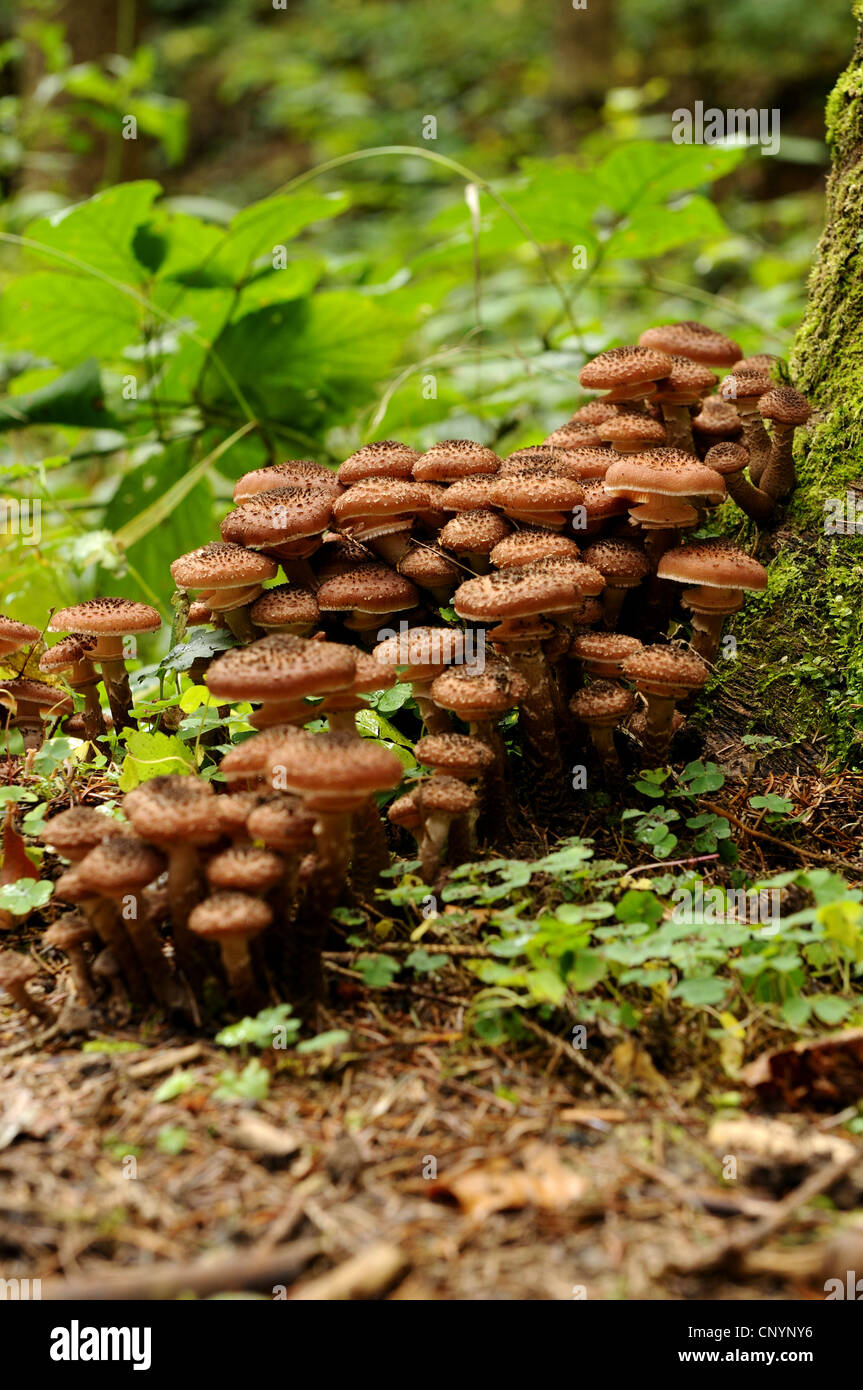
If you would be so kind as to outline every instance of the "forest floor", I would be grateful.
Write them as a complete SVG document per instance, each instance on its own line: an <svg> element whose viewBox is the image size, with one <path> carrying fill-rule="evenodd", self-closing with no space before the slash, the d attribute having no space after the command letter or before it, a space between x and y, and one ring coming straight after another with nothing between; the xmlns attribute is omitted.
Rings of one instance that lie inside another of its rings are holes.
<svg viewBox="0 0 863 1390"><path fill-rule="evenodd" d="M366 988L345 950L328 954L329 1006L321 1025L348 1034L331 1049L301 1056L268 1048L255 1055L269 1073L255 1103L221 1095L226 1067L242 1070L248 1059L152 1020L132 1026L115 1011L82 1019L78 1033L34 1024L15 1009L0 1006L0 1276L42 1279L43 1297L127 1298L258 1294L262 1297L440 1300L661 1299L822 1299L830 1272L863 1265L863 1230L853 1213L863 1206L863 1142L846 1128L857 1107L817 1109L806 1092L776 1110L744 1083L722 1114L731 1084L703 1030L682 1036L660 1015L639 1037L603 1029L589 1059L527 1015L522 1042L493 1047L477 1039L465 1018L478 983L456 954L432 979ZM759 769L758 785L807 807L793 847L758 824L745 802L752 778L740 745L723 744L721 712L707 750L729 774L718 802L747 831L735 834L743 867L753 876L816 864L837 867L852 883L862 881L863 775L832 775L782 757ZM597 840L599 853L621 853L603 819L589 816L576 830ZM36 950L35 926L5 934L4 944ZM51 1004L75 1008L64 972L56 977ZM762 1033L758 1044L788 1044L788 1035ZM180 1071L183 1087L163 1086Z"/></svg>

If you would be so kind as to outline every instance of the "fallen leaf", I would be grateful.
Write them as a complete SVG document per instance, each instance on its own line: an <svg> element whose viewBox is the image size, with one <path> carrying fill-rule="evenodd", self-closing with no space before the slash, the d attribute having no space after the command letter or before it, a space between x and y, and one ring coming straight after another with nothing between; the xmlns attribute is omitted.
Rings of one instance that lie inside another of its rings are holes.
<svg viewBox="0 0 863 1390"><path fill-rule="evenodd" d="M863 1027L843 1031L812 1042L803 1041L789 1047L764 1052L740 1072L740 1080L758 1093L762 1099L782 1102L791 1109L808 1102L815 1104L825 1103L831 1106L856 1103L863 1092Z"/></svg>
<svg viewBox="0 0 863 1390"><path fill-rule="evenodd" d="M524 1150L521 1167L515 1167L502 1155L437 1182L430 1191L433 1196L445 1195L454 1197L462 1210L477 1224L493 1212L534 1206L544 1210L561 1210L585 1196L588 1185L584 1179L560 1161L557 1148L549 1145L531 1144Z"/></svg>

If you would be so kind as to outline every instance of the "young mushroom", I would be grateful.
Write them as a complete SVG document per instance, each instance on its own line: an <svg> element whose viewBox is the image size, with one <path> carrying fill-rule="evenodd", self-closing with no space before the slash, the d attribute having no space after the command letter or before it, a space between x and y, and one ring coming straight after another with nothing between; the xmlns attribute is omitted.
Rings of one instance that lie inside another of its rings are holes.
<svg viewBox="0 0 863 1390"><path fill-rule="evenodd" d="M39 667L43 673L54 676L63 675L69 687L76 693L82 693L84 702L84 729L87 740L94 746L107 730L97 688L100 678L91 659L97 647L97 638L75 634L70 634L45 651L40 658Z"/></svg>
<svg viewBox="0 0 863 1390"><path fill-rule="evenodd" d="M649 346L627 346L611 348L592 359L579 371L579 382L589 390L604 390L607 394L602 398L604 402L639 401L654 395L657 381L670 375L673 365L668 353ZM599 428L600 437L606 438L601 424Z"/></svg>
<svg viewBox="0 0 863 1390"><path fill-rule="evenodd" d="M422 878L425 883L432 884L438 875L447 845L453 823L469 815L477 806L477 795L463 780L439 774L420 783L416 791L418 809L422 819L422 833L419 845ZM461 859L454 851L454 845L450 842L450 862L454 868Z"/></svg>
<svg viewBox="0 0 863 1390"><path fill-rule="evenodd" d="M272 920L272 910L261 898L237 891L217 892L193 908L189 921L190 930L204 941L214 943L218 946L231 993L241 1008L253 1010L258 1006L260 992L257 986L249 943L269 926Z"/></svg>
<svg viewBox="0 0 863 1390"><path fill-rule="evenodd" d="M200 598L212 612L221 615L239 641L251 641L258 635L251 619L249 608L261 594L263 581L275 577L279 568L272 558L237 544L222 541L208 544L178 558L170 566L171 574L179 589L200 591Z"/></svg>
<svg viewBox="0 0 863 1390"><path fill-rule="evenodd" d="M0 614L0 658L13 654L28 647L33 647L41 640L41 633L39 629L31 625L20 622L4 615Z"/></svg>
<svg viewBox="0 0 863 1390"><path fill-rule="evenodd" d="M623 605L628 593L639 586L650 572L650 563L645 553L632 542L615 538L604 538L594 542L584 550L583 561L604 576L605 586L602 593L602 600L605 626L609 629L614 629L618 623Z"/></svg>
<svg viewBox="0 0 863 1390"><path fill-rule="evenodd" d="M659 578L692 585L683 592L682 601L693 613L692 648L706 661L713 661L718 650L726 617L743 607L743 590L762 591L767 587L768 574L759 562L729 542L720 539L692 543L668 552L661 561L657 573Z"/></svg>
<svg viewBox="0 0 863 1390"><path fill-rule="evenodd" d="M683 648L666 645L651 645L624 660L622 671L625 678L634 682L646 701L646 718L643 745L646 756L654 767L667 756L672 732L676 701L703 687L709 677L709 669L699 657Z"/></svg>
<svg viewBox="0 0 863 1390"><path fill-rule="evenodd" d="M261 701L261 706L249 720L260 730L281 723L303 722L315 716L315 710L305 703L306 698L351 689L356 676L356 659L353 649L341 644L303 638L289 634L277 633L223 653L209 666L205 678L206 686L217 698L232 701Z"/></svg>
<svg viewBox="0 0 863 1390"><path fill-rule="evenodd" d="M698 405L717 383L717 377L707 367L683 356L672 354L671 359L673 366L670 375L658 382L653 400L660 405L665 426L668 445L694 455L695 451L692 433L690 407Z"/></svg>
<svg viewBox="0 0 863 1390"><path fill-rule="evenodd" d="M746 475L746 470L749 463L749 452L745 445L732 441L726 441L714 445L707 451L704 461L707 466L713 469L724 477L728 494L743 512L758 523L764 523L772 517L775 509L774 499L752 483Z"/></svg>
<svg viewBox="0 0 863 1390"><path fill-rule="evenodd" d="M762 397L771 390L772 383L765 373L741 368L725 378L719 387L719 399L735 406L742 428L742 443L749 453L749 469L753 484L760 486L760 479L768 460L770 449L770 439L765 429L759 410L759 403Z"/></svg>
<svg viewBox="0 0 863 1390"><path fill-rule="evenodd" d="M601 764L607 768L614 768L618 761L614 740L614 729L633 709L634 697L631 691L610 680L597 679L577 692L570 701L569 709L575 719L587 726L591 740Z"/></svg>
<svg viewBox="0 0 863 1390"><path fill-rule="evenodd" d="M782 501L790 495L796 483L793 449L794 431L809 419L811 408L805 397L791 387L783 386L774 388L761 397L759 407L762 418L773 422L773 435L768 463L757 482L761 490L778 501Z"/></svg>
<svg viewBox="0 0 863 1390"><path fill-rule="evenodd" d="M5 990L14 1003L42 1022L53 1023L56 1018L55 1011L43 1000L30 993L29 986L40 973L39 969L28 956L12 951L0 951L0 989Z"/></svg>
<svg viewBox="0 0 863 1390"><path fill-rule="evenodd" d="M132 700L125 660L125 638L157 631L161 626L161 618L156 610L144 604L121 598L97 598L57 611L48 623L51 631L82 634L96 639L96 645L87 658L99 666L117 732L126 727L134 727L131 715Z"/></svg>
<svg viewBox="0 0 863 1390"><path fill-rule="evenodd" d="M95 1001L95 995L90 976L90 970L84 947L94 940L96 935L93 925L83 913L73 910L65 914L49 927L42 936L42 946L63 952L67 956L75 994L82 1005L89 1006Z"/></svg>

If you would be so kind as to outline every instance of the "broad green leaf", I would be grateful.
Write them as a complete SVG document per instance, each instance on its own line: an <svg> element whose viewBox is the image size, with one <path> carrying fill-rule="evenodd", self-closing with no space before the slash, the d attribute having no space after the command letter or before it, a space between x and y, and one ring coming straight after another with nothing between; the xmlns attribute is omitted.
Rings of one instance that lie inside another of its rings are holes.
<svg viewBox="0 0 863 1390"><path fill-rule="evenodd" d="M18 277L5 289L0 306L0 335L6 345L29 350L62 366L79 364L83 359L94 357L101 361L118 359L127 345L137 341L145 309L136 300L98 279L83 275L46 272Z"/></svg>
<svg viewBox="0 0 863 1390"><path fill-rule="evenodd" d="M162 191L155 181L144 180L116 185L100 192L85 201L61 210L28 226L27 237L49 249L44 254L30 247L29 254L56 266L63 263L49 251L56 251L97 268L102 274L129 285L140 285L146 279L146 271L134 254L133 245L136 229L149 218L154 201Z"/></svg>
<svg viewBox="0 0 863 1390"><path fill-rule="evenodd" d="M679 998L692 1007L720 1005L724 1000L729 990L729 985L713 975L685 980L678 984L672 992L672 997Z"/></svg>
<svg viewBox="0 0 863 1390"><path fill-rule="evenodd" d="M0 909L11 913L15 916L23 916L46 904L52 896L53 884L50 880L38 880L34 878L26 878L0 887Z"/></svg>
<svg viewBox="0 0 863 1390"><path fill-rule="evenodd" d="M642 202L662 203L674 195L698 188L730 172L746 157L746 151L738 147L663 144L651 141L634 141L615 147L595 172L598 197L616 211L626 212Z"/></svg>
<svg viewBox="0 0 863 1390"><path fill-rule="evenodd" d="M213 257L213 264L230 274L235 282L246 278L255 261L266 256L271 258L276 247L285 246L308 226L339 215L350 204L346 193L324 194L297 192L260 201L241 211L233 218L220 247Z"/></svg>
<svg viewBox="0 0 863 1390"><path fill-rule="evenodd" d="M58 376L47 385L31 392L8 396L0 402L0 430L23 428L33 424L68 425L84 428L112 428L116 423L105 408L100 371L96 358L89 358L77 366Z"/></svg>
<svg viewBox="0 0 863 1390"><path fill-rule="evenodd" d="M194 762L192 753L180 739L162 732L132 731L126 739L127 752L123 760L118 786L124 792L155 776L172 773L188 773L192 771Z"/></svg>
<svg viewBox="0 0 863 1390"><path fill-rule="evenodd" d="M659 256L673 248L694 242L719 239L727 235L727 229L713 203L703 197L696 195L689 199L684 206L674 210L663 207L647 206L638 208L622 226L615 230L603 247L606 260L623 259L648 259Z"/></svg>

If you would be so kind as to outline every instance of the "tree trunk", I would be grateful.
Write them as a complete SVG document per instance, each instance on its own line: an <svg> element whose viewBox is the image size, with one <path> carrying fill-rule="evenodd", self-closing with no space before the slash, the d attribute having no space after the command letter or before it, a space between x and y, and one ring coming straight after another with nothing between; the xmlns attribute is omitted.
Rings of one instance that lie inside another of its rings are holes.
<svg viewBox="0 0 863 1390"><path fill-rule="evenodd" d="M853 8L859 27L854 54L827 102L827 133L832 166L827 185L826 219L811 273L807 308L790 357L790 382L810 399L814 412L805 430L798 430L795 445L799 485L773 529L760 535L757 554L771 571L765 596L750 595L734 626L740 660L720 663L730 699L749 708L756 728L795 745L792 759L803 768L837 758L845 766L863 764L863 612L863 480L858 494L851 486L863 478L863 0L856 0ZM836 534L835 516L840 509L853 520L856 505L860 534Z"/></svg>

